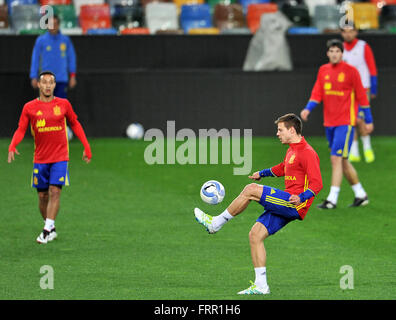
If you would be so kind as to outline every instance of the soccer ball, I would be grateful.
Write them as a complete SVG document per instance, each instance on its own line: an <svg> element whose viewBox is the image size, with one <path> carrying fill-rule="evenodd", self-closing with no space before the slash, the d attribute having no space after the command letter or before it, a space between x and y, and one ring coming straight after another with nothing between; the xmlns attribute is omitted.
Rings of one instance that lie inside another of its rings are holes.
<svg viewBox="0 0 396 320"><path fill-rule="evenodd" d="M203 201L209 204L210 204L214 205L219 203L222 202L225 196L225 189L223 185L219 182L215 180L212 180L205 182L201 188L200 193L200 195Z"/></svg>
<svg viewBox="0 0 396 320"><path fill-rule="evenodd" d="M144 129L142 125L138 123L133 123L129 125L126 130L126 135L131 139L138 140L143 138L144 134Z"/></svg>

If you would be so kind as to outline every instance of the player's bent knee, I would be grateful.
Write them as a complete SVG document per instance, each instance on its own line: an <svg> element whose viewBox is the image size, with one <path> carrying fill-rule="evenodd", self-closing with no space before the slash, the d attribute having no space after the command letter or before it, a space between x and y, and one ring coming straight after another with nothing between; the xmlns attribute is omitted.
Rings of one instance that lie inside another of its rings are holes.
<svg viewBox="0 0 396 320"><path fill-rule="evenodd" d="M242 194L248 197L252 200L259 200L262 194L263 190L263 186L255 183L252 183L245 186L242 192Z"/></svg>

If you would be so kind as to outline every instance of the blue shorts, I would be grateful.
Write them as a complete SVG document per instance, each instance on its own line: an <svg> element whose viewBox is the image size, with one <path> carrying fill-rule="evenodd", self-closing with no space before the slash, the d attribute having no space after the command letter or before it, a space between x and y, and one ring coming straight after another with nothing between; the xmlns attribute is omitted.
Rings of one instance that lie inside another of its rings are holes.
<svg viewBox="0 0 396 320"><path fill-rule="evenodd" d="M34 163L32 179L32 187L40 189L48 189L50 185L64 185L69 186L68 161L63 161L61 162L50 163L48 164Z"/></svg>
<svg viewBox="0 0 396 320"><path fill-rule="evenodd" d="M295 206L288 201L291 195L289 193L279 189L263 185L263 192L261 198L259 202L265 209L264 213L261 215L259 217L256 221L261 223L265 226L268 231L269 235L271 235L275 233L285 226L288 223L292 221L297 219L301 220L301 218L297 211Z"/></svg>
<svg viewBox="0 0 396 320"><path fill-rule="evenodd" d="M348 158L350 149L353 141L354 135L354 127L349 125L342 125L344 126L325 127L326 131L326 135L328 142L329 147L331 150L331 155L337 156L345 158Z"/></svg>

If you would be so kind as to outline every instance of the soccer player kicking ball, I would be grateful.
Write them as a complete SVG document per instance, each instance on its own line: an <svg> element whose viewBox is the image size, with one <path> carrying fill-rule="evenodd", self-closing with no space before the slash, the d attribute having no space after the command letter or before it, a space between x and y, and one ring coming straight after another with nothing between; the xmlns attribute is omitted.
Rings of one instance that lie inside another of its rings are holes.
<svg viewBox="0 0 396 320"><path fill-rule="evenodd" d="M253 173L249 178L258 181L263 177L285 177L285 191L267 186L254 183L248 184L239 195L232 202L224 212L217 216L209 216L196 207L194 211L196 220L205 227L210 234L218 232L225 223L244 211L252 200L257 202L263 206L265 210L256 221L249 234L252 261L254 266L256 278L250 287L237 293L242 295L255 294L269 294L270 290L266 279L266 252L263 241L270 235L275 233L292 220L303 220L316 195L321 191L322 185L319 158L316 152L306 141L302 135L302 123L299 117L293 114L287 114L274 121L277 126L277 135L281 143L290 145L283 161L276 166Z"/></svg>
<svg viewBox="0 0 396 320"><path fill-rule="evenodd" d="M89 164L92 156L90 146L85 135L84 131L75 114L70 103L67 99L58 98L53 95L56 84L55 76L52 72L44 71L39 76L38 86L40 94L38 98L31 101L25 104L20 118L18 127L9 146L8 163L11 163L15 158L15 154L19 155L16 147L23 139L29 123L33 134L35 147L32 186L36 188L38 193L39 209L45 222L44 229L37 238L38 243L44 244L55 239L57 235L55 228L55 220L59 210L61 190L63 185L69 185L68 167L69 155L69 151L66 127L66 119L75 134L80 140L84 147L82 159Z"/></svg>
<svg viewBox="0 0 396 320"><path fill-rule="evenodd" d="M327 42L327 55L329 59L329 63L322 65L319 70L309 101L300 114L302 120L307 121L310 113L320 102L323 102L323 112L324 124L329 147L331 151L331 157L332 173L330 193L325 201L317 207L324 209L335 209L337 203L343 176L344 174L355 194L354 202L349 206L354 207L367 205L369 202L367 194L359 181L357 173L355 169L348 159L351 146L353 140L359 105L364 114L365 122L365 131L370 134L373 130L373 122L369 102L358 71L356 68L342 61L343 53L343 43L337 39L332 39Z"/></svg>

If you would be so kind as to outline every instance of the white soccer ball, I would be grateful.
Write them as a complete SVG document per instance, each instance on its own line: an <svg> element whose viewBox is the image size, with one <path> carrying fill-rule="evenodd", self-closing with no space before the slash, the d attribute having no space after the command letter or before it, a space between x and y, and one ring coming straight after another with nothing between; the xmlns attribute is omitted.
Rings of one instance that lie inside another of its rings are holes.
<svg viewBox="0 0 396 320"><path fill-rule="evenodd" d="M71 141L72 140L74 136L73 132L69 126L66 127L67 133L68 141Z"/></svg>
<svg viewBox="0 0 396 320"><path fill-rule="evenodd" d="M218 204L223 201L223 200L225 196L225 189L223 185L219 182L215 180L211 180L206 182L205 182L201 188L200 193L202 200L207 203L213 205Z"/></svg>
<svg viewBox="0 0 396 320"><path fill-rule="evenodd" d="M126 134L130 139L138 140L143 138L144 134L144 129L142 125L138 123L132 123L127 127Z"/></svg>

